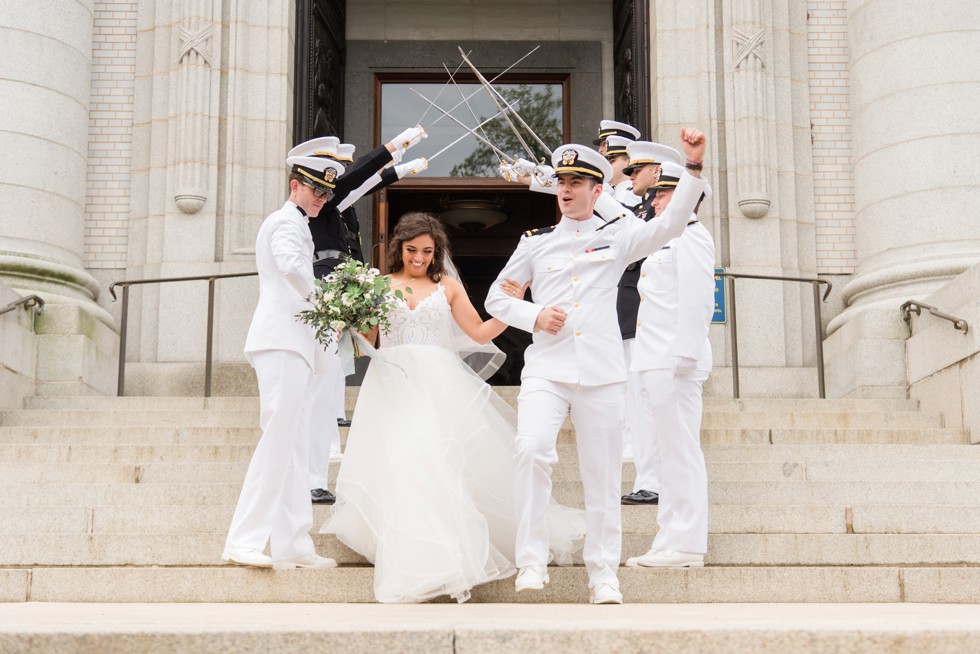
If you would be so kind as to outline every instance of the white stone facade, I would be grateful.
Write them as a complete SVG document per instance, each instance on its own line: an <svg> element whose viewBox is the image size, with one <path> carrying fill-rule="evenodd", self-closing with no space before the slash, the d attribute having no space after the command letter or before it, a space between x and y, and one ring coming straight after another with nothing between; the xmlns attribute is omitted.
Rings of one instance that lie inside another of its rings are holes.
<svg viewBox="0 0 980 654"><path fill-rule="evenodd" d="M720 265L741 273L811 277L826 274L837 286L826 314L829 393L844 396L906 394L911 380L906 375L904 326L896 304L930 294L980 261L980 228L971 208L979 205L978 122L971 105L980 81L980 5L972 0L942 0L927 7L907 0L696 0L684 3L650 0L652 137L670 142L681 124L701 125L712 139L707 173L716 193L701 215L715 237ZM19 294L38 292L94 319L98 333L77 336L91 352L84 366L61 377L53 365L44 388L112 393L112 332L119 332L119 305L107 298L106 285L114 280L238 272L253 270L252 241L259 222L284 196L282 157L291 137L295 2L243 3L226 0L43 0L0 8L0 97L6 98L7 129L0 131L0 226L0 282ZM481 2L348 0L347 41L451 40L588 41L601 44L603 118L613 115L612 0ZM206 283L133 288L127 347L135 392L199 393L204 354ZM815 359L810 286L739 281L739 356L751 392L812 393ZM215 358L228 387L244 372L241 345L255 298L254 279L221 281L217 286ZM724 327L712 328L720 386L730 378L730 337ZM843 362L867 362L857 373Z"/></svg>

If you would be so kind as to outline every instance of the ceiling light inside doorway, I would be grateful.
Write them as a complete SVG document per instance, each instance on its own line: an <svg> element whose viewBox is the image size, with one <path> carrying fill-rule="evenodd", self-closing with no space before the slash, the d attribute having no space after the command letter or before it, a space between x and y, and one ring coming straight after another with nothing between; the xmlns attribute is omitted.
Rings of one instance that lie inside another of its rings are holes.
<svg viewBox="0 0 980 654"><path fill-rule="evenodd" d="M509 210L502 198L488 199L464 199L452 200L444 198L439 202L443 210L440 216L442 222L467 232L473 234L506 221L509 217Z"/></svg>

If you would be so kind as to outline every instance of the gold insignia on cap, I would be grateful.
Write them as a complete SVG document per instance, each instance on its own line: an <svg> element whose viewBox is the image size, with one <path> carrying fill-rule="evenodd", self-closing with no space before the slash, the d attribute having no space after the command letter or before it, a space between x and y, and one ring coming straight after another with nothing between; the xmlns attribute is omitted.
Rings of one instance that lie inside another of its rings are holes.
<svg viewBox="0 0 980 654"><path fill-rule="evenodd" d="M562 165L568 166L574 164L578 158L579 154L575 149L569 149L564 151L562 155Z"/></svg>
<svg viewBox="0 0 980 654"><path fill-rule="evenodd" d="M333 183L337 176L337 171L333 168L327 168L324 172L324 179L329 183Z"/></svg>

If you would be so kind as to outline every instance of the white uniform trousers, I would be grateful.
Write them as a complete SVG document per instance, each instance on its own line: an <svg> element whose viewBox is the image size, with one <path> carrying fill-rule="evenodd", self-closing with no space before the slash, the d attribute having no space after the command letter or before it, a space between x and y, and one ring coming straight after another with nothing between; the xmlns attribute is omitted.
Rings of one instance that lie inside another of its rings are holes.
<svg viewBox="0 0 980 654"><path fill-rule="evenodd" d="M313 397L309 428L309 489L327 489L331 451L339 451L340 439L337 417L343 413L345 390L345 378L338 358L336 365L331 365L326 371L312 375L310 384Z"/></svg>
<svg viewBox="0 0 980 654"><path fill-rule="evenodd" d="M700 429L702 417L702 387L709 374L704 370L674 378L669 369L654 369L641 372L650 418L661 459L661 485L659 493L658 532L653 541L653 550L666 549L691 553L705 553L707 549L708 494L706 466L700 443Z"/></svg>
<svg viewBox="0 0 980 654"><path fill-rule="evenodd" d="M308 425L312 396L309 385L312 370L300 354L286 350L266 350L252 353L251 359L258 381L262 435L252 456L226 540L226 547L247 548L263 551L269 542L271 558L276 561L314 554L314 545L309 533L314 521L308 483Z"/></svg>
<svg viewBox="0 0 980 654"><path fill-rule="evenodd" d="M627 372L624 430L624 442L630 442L636 471L636 475L632 492L643 490L659 493L660 485L660 457L653 432L653 428L646 405L646 400L640 373L630 369L635 338L630 338L623 341Z"/></svg>
<svg viewBox="0 0 980 654"><path fill-rule="evenodd" d="M620 383L589 387L537 378L524 378L518 400L519 405L515 457L515 501L517 516L517 532L515 560L517 566L544 565L549 561L549 539L546 516L552 492L551 470L557 459L557 435L569 413L575 429L581 478L583 483L586 515L586 534L583 554L591 587L601 583L618 584L616 575L620 560L622 543L620 507L622 462L622 423L624 407L624 385Z"/></svg>

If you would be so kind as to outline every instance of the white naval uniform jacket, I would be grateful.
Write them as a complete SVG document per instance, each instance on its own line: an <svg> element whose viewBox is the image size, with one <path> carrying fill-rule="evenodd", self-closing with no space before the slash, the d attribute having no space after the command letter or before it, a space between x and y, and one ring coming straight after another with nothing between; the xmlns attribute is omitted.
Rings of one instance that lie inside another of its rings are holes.
<svg viewBox="0 0 980 654"><path fill-rule="evenodd" d="M249 362L251 353L267 350L289 350L300 354L312 369L317 363L317 350L324 350L315 342L314 329L296 319L297 313L311 306L306 299L314 289L312 264L314 247L306 216L292 201L287 201L282 208L270 214L263 222L257 234L255 249L259 280L259 298L246 338L244 352Z"/></svg>
<svg viewBox="0 0 980 654"><path fill-rule="evenodd" d="M585 221L576 221L563 216L553 231L523 237L514 253L491 288L484 306L490 314L507 324L533 333L533 343L526 350L522 378L536 377L558 382L595 386L626 381L626 370L616 309L617 285L627 265L656 251L683 231L705 185L704 180L685 173L663 218L648 222L641 221L619 205L619 211L626 217L607 222L595 216ZM560 308L567 314L565 325L557 335L534 331L534 323L540 311L549 306ZM532 302L509 296L499 287L504 278L531 282Z"/></svg>
<svg viewBox="0 0 980 654"><path fill-rule="evenodd" d="M714 310L714 273L715 253L713 241L709 232L700 222L693 222L687 226L682 235L648 257L641 267L641 275L637 286L641 299L638 315L635 342L630 368L634 371L672 368L674 356L678 355L698 359L697 371L710 371L712 367L712 353L708 333ZM697 215L691 215L691 220L696 221ZM667 208L673 206L673 199Z"/></svg>

